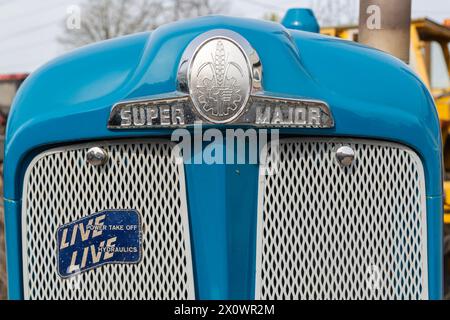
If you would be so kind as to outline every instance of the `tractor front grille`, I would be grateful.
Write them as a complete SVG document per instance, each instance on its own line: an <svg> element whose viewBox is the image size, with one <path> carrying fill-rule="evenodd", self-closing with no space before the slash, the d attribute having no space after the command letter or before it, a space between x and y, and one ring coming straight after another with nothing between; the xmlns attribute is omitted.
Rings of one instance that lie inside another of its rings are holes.
<svg viewBox="0 0 450 320"><path fill-rule="evenodd" d="M173 154L171 143L143 140L139 141L109 142L72 146L45 152L36 157L29 166L24 179L22 219L23 233L23 262L25 299L194 299L194 291L183 163L175 162L177 156ZM137 264L111 264L87 271L69 279L63 279L57 275L57 227L96 212L112 209L136 209L142 216L142 261ZM85 162L86 151L93 146L103 147L110 154L109 162L103 166L93 166Z"/></svg>
<svg viewBox="0 0 450 320"><path fill-rule="evenodd" d="M427 280L427 238L424 173L421 161L413 151L401 145L361 140L331 139L297 139L280 140L279 152L269 151L269 155L279 154L268 158L267 166L269 174L260 176L257 252L256 298L261 299L420 299L428 297ZM341 167L334 157L335 149L343 145L351 146L356 152L355 162L349 167Z"/></svg>

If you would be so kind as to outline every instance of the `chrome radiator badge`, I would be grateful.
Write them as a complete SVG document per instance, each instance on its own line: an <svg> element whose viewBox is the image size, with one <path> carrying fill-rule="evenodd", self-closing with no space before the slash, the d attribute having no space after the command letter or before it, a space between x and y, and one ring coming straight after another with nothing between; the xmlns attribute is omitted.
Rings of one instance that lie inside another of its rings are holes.
<svg viewBox="0 0 450 320"><path fill-rule="evenodd" d="M213 38L204 43L197 51L194 56L191 63L188 81L192 102L199 113L210 122L219 123L231 122L241 114L249 98L251 77L248 62L244 53L235 43L227 39Z"/></svg>
<svg viewBox="0 0 450 320"><path fill-rule="evenodd" d="M334 121L329 108L325 102L265 92L262 87L262 65L258 55L245 38L238 34L229 30L212 30L201 35L194 39L185 50L180 63L178 73L178 90L143 100L127 101L120 102L113 106L108 123L109 129L130 129L187 127L197 122L216 124L251 125L257 127L275 127L328 128L334 127Z"/></svg>

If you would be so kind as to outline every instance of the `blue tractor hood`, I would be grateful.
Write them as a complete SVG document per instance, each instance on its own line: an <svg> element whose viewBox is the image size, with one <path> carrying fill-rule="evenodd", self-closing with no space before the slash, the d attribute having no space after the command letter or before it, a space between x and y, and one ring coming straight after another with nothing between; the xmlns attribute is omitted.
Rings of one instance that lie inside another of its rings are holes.
<svg viewBox="0 0 450 320"><path fill-rule="evenodd" d="M8 123L6 136L5 175L5 199L17 200L21 199L21 187L20 182L27 164L38 152L53 145L68 144L85 140L108 139L137 136L153 136L170 134L170 129L118 131L107 129L107 123L112 106L121 101L141 98L177 91L177 70L184 50L194 38L210 30L219 29L232 30L245 38L258 53L262 64L264 90L279 94L327 101L335 120L335 127L327 129L284 129L283 134L326 136L350 136L372 138L400 142L413 148L423 159L427 176L440 175L440 151L441 147L439 123L433 100L425 86L409 67L399 60L380 51L343 40L314 33L287 29L280 24L265 21L219 16L208 16L165 25L152 32L146 32L97 43L71 52L48 63L35 72L24 82L15 99ZM439 196L442 192L439 184L427 179L427 196Z"/></svg>

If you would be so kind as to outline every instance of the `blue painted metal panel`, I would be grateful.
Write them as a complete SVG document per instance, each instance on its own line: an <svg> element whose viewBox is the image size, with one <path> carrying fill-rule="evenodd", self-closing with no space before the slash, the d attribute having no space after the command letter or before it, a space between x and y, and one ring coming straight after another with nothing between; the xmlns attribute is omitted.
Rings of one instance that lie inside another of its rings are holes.
<svg viewBox="0 0 450 320"><path fill-rule="evenodd" d="M425 169L427 196L439 198L442 194L440 127L433 99L420 79L402 62L379 51L356 44L317 34L286 29L280 25L262 21L216 16L174 23L148 33L139 34L88 46L50 62L27 79L16 96L7 127L5 158L5 198L20 201L23 173L29 160L40 148L86 140L168 135L170 130L124 131L113 131L106 128L110 107L120 100L144 97L176 90L176 73L182 52L193 38L212 29L230 29L244 36L258 52L263 66L263 84L266 91L323 100L329 104L336 123L335 129L295 129L283 130L285 134L299 135L360 137L393 141L408 145L417 152L423 161ZM238 298L253 297L253 285L247 278L247 262L238 262L240 258L248 259L254 253L243 245L254 241L254 233L248 231L255 218L253 214L257 190L253 183L257 180L254 167L212 166L187 165L186 172L192 236L194 249L198 296L202 298ZM441 234L441 212L437 205L429 205L428 218L431 250L440 250L433 238ZM18 241L8 241L9 260L18 262L10 266L10 285L15 288L20 275ZM440 297L437 287L439 254L429 254L430 276L430 291L433 297ZM20 232L19 223L20 212L17 205L9 205L8 229L11 237ZM248 185L248 193L241 192L245 181ZM18 297L20 293L13 288L12 297ZM234 252L236 243L242 246ZM240 177L232 172L240 170Z"/></svg>
<svg viewBox="0 0 450 320"><path fill-rule="evenodd" d="M20 202L6 200L4 203L5 231L7 262L8 284L8 295L9 299L21 299L23 296L22 275L21 268L22 263L21 246L21 221L19 213L20 211Z"/></svg>
<svg viewBox="0 0 450 320"><path fill-rule="evenodd" d="M428 216L427 214L428 236L428 257L429 295L430 299L442 299L443 295L443 256L442 252L443 248L443 197L427 197L427 208Z"/></svg>

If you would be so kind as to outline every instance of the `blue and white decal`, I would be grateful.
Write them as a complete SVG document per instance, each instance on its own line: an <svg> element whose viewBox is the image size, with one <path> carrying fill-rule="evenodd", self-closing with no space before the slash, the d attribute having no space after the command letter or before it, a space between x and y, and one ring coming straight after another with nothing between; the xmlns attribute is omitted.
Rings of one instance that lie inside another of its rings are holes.
<svg viewBox="0 0 450 320"><path fill-rule="evenodd" d="M70 223L59 227L57 231L58 259L58 274L64 278L72 276L91 269L96 268L105 264L118 263L137 263L141 260L142 254L142 234L140 214L135 210L120 210L112 209L92 214Z"/></svg>

